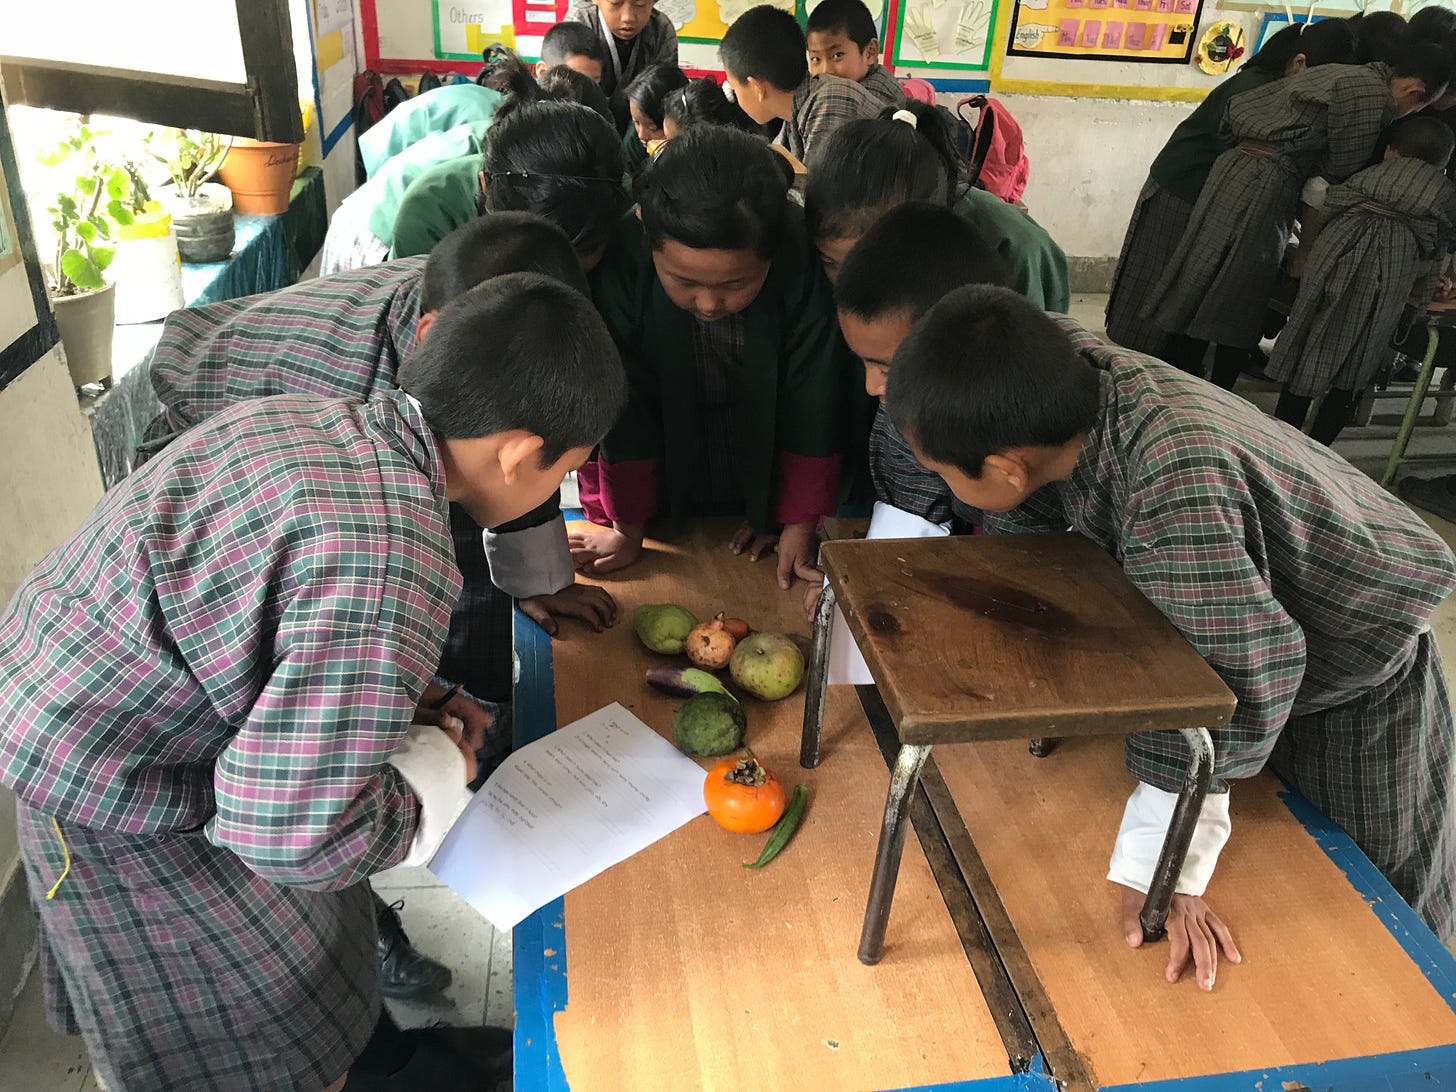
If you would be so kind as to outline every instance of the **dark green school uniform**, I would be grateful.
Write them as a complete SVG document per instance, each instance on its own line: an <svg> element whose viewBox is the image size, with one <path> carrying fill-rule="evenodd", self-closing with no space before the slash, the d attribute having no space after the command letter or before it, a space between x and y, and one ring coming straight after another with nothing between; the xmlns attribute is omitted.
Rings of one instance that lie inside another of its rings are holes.
<svg viewBox="0 0 1456 1092"><path fill-rule="evenodd" d="M1011 287L1046 311L1066 313L1070 306L1070 281L1066 255L1049 235L1029 214L986 191L972 188L955 209L960 216L983 230L996 245L997 251L1008 264L1012 277Z"/></svg>
<svg viewBox="0 0 1456 1092"><path fill-rule="evenodd" d="M589 517L599 522L641 523L661 512L698 514L704 472L701 430L723 403L705 390L715 366L726 363L733 403L733 461L743 516L759 530L831 516L837 509L843 413L859 375L838 334L832 294L807 236L799 208L793 207L772 259L771 271L756 299L737 316L706 325L672 303L659 282L642 224L633 213L624 218L593 278L593 296L622 353L632 389L627 409L601 446L595 469L599 482L584 474L582 503Z"/></svg>

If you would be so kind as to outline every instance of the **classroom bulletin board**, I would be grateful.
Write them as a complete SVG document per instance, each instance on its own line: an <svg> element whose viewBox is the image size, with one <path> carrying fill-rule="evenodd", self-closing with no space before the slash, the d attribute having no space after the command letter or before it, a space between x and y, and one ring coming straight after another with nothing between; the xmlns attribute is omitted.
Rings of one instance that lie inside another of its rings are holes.
<svg viewBox="0 0 1456 1092"><path fill-rule="evenodd" d="M1203 0L1017 0L1007 50L1010 55L1042 56L1099 60L1134 61L1146 63L1187 64L1196 45Z"/></svg>

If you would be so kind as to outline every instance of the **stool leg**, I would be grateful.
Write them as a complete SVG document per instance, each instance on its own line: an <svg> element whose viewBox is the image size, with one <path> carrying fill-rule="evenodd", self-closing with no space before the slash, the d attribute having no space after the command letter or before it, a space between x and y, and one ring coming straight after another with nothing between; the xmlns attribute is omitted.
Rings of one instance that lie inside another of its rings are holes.
<svg viewBox="0 0 1456 1092"><path fill-rule="evenodd" d="M1427 352L1380 482L1381 486L1388 488L1393 482L1415 428L1419 413L1428 392L1432 379L1439 336L1439 329L1432 325L1428 330L1428 343Z"/></svg>
<svg viewBox="0 0 1456 1092"><path fill-rule="evenodd" d="M1162 939L1173 895L1212 777L1214 751L1210 734L1203 728L1181 730L1190 750L1190 761L1140 917L1145 942L1152 942Z"/></svg>
<svg viewBox="0 0 1456 1092"><path fill-rule="evenodd" d="M1044 758L1050 755L1059 741L1057 737L1042 737L1031 740L1029 747L1029 752L1033 757Z"/></svg>
<svg viewBox="0 0 1456 1092"><path fill-rule="evenodd" d="M866 965L876 965L882 957L886 927L896 884L905 838L910 799L918 784L923 766L931 750L931 745L901 745L892 774L882 828L879 840L858 953L859 960Z"/></svg>
<svg viewBox="0 0 1456 1092"><path fill-rule="evenodd" d="M817 603L814 619L811 653L807 671L807 683L802 734L800 761L802 768L816 768L820 761L820 743L825 702L827 692L829 659L836 599L833 587L826 581Z"/></svg>

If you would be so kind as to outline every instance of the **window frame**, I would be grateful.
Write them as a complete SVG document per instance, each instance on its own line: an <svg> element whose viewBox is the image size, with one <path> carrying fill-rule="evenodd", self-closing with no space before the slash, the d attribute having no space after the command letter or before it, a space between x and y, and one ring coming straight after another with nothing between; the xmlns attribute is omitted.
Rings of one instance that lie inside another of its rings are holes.
<svg viewBox="0 0 1456 1092"><path fill-rule="evenodd" d="M284 143L300 143L304 137L288 0L234 0L247 83L237 83L39 59L0 55L0 73L9 103L76 113L121 116L145 122Z"/></svg>

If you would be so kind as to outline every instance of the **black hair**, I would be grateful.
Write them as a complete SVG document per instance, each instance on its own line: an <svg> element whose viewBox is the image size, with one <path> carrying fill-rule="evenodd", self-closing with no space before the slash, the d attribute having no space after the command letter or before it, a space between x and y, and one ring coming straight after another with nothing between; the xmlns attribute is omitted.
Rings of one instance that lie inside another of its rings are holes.
<svg viewBox="0 0 1456 1092"><path fill-rule="evenodd" d="M525 212L502 212L473 219L450 232L429 253L421 278L420 313L435 311L485 280L509 273L527 272L545 275L587 294L589 286L571 241L561 229L541 216Z"/></svg>
<svg viewBox="0 0 1456 1092"><path fill-rule="evenodd" d="M808 76L805 34L791 13L769 5L761 5L745 11L726 31L720 43L719 56L727 72L736 80L759 79L782 92L793 92Z"/></svg>
<svg viewBox="0 0 1456 1092"><path fill-rule="evenodd" d="M607 59L604 48L597 38L594 29L586 24L575 21L565 21L557 24L548 29L543 37L540 52L540 60L550 66L565 64L572 57L581 56L605 64Z"/></svg>
<svg viewBox="0 0 1456 1092"><path fill-rule="evenodd" d="M908 100L899 106L887 108L876 118L850 121L832 132L817 151L816 168L810 172L805 193L806 224L814 240L849 238L862 235L886 210L904 201L926 201L948 206L962 194L965 175L946 117L932 105ZM914 126L893 116L903 110L915 115Z"/></svg>
<svg viewBox="0 0 1456 1092"><path fill-rule="evenodd" d="M497 118L488 129L481 167L486 179L478 204L481 212L526 211L540 214L566 232L578 254L588 254L603 246L628 205L622 181L625 169L623 147L615 129L596 112L576 102L545 101L525 104L503 119Z"/></svg>
<svg viewBox="0 0 1456 1092"><path fill-rule="evenodd" d="M1408 42L1408 25L1403 16L1391 11L1377 11L1354 15L1347 21L1357 36L1356 63L1363 64L1375 62L1393 63L1403 51Z"/></svg>
<svg viewBox="0 0 1456 1092"><path fill-rule="evenodd" d="M708 76L687 81L686 85L666 96L663 103L664 120L669 117L673 120L680 134L697 125L707 124L731 127L746 132L756 132L756 125L735 102L730 101L717 81Z"/></svg>
<svg viewBox="0 0 1456 1092"><path fill-rule="evenodd" d="M492 128L527 103L550 100L578 102L601 114L610 124L613 120L606 96L597 82L563 64L554 65L537 79L534 70L513 53L503 48L501 54L496 56L487 73L482 76L483 85L506 96L496 107L492 115Z"/></svg>
<svg viewBox="0 0 1456 1092"><path fill-rule="evenodd" d="M1095 426L1099 408L1099 373L1076 352L1068 336L1040 309L1010 289L982 285L957 288L928 311L898 348L890 369L885 406L896 426L932 461L953 466L974 479L980 477L986 457L1020 447L1062 445Z"/></svg>
<svg viewBox="0 0 1456 1092"><path fill-rule="evenodd" d="M1407 25L1412 40L1433 42L1440 41L1456 32L1456 12L1433 2L1426 5L1409 16Z"/></svg>
<svg viewBox="0 0 1456 1092"><path fill-rule="evenodd" d="M792 167L759 139L723 126L699 126L669 142L646 164L636 180L635 195L650 244L657 251L668 238L695 249L754 250L760 257L769 258L779 244L787 214L788 190L792 180Z"/></svg>
<svg viewBox="0 0 1456 1092"><path fill-rule="evenodd" d="M1389 143L1402 157L1420 159L1444 171L1449 164L1456 144L1456 136L1448 125L1437 117L1417 115L1404 118L1396 122L1390 130Z"/></svg>
<svg viewBox="0 0 1456 1092"><path fill-rule="evenodd" d="M862 0L823 0L808 16L806 33L823 32L827 33L838 32L849 38L862 50L873 40L877 39L879 33L873 15Z"/></svg>
<svg viewBox="0 0 1456 1092"><path fill-rule="evenodd" d="M1415 43L1407 46L1394 61L1392 67L1392 78L1418 78L1427 89L1427 101L1438 98L1451 81L1453 58L1443 46L1430 43Z"/></svg>
<svg viewBox="0 0 1456 1092"><path fill-rule="evenodd" d="M1305 54L1307 69L1330 63L1349 64L1356 56L1356 35L1348 20L1335 18L1308 24L1294 23L1277 32L1244 64L1244 68L1265 73L1280 79L1296 55Z"/></svg>
<svg viewBox="0 0 1456 1092"><path fill-rule="evenodd" d="M476 438L519 429L543 438L540 465L551 466L569 449L595 446L612 426L627 400L626 376L610 334L587 295L539 274L513 273L484 282L442 307L429 333L399 367L399 386L419 402L428 425L442 439Z"/></svg>
<svg viewBox="0 0 1456 1092"><path fill-rule="evenodd" d="M950 291L971 284L1011 285L1010 271L994 244L970 223L945 205L911 201L886 212L859 240L843 261L834 288L837 309L870 321L894 314L907 314L916 321Z"/></svg>
<svg viewBox="0 0 1456 1092"><path fill-rule="evenodd" d="M625 89L626 98L633 104L659 128L663 125L665 100L673 92L683 88L689 83L689 79L677 65L659 64L648 67L630 82Z"/></svg>

